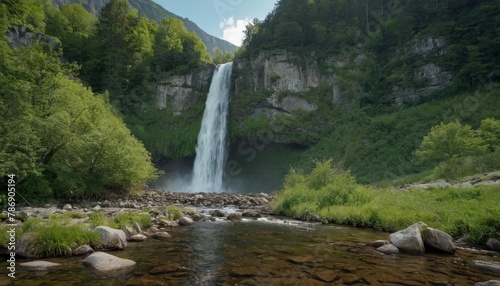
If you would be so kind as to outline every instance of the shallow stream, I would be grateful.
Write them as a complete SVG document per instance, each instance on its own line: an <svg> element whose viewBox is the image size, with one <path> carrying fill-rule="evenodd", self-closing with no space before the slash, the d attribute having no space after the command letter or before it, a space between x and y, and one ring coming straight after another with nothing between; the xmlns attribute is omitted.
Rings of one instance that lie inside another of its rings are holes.
<svg viewBox="0 0 500 286"><path fill-rule="evenodd" d="M210 285L328 285L332 284L345 285L472 285L476 282L494 279L500 280L500 274L489 273L477 268L472 264L472 260L493 261L500 261L500 255L494 255L460 250L454 255L443 255L431 253L421 256L412 256L404 254L390 256L381 254L375 251L370 242L379 239L387 239L388 233L377 231L338 226L303 223L262 218L257 221L246 221L238 223L224 222L198 222L191 226L171 230L172 239L168 242L149 239L144 242L130 243L125 251L115 251L110 254L136 261L138 265L125 275L114 276L95 276L81 264L82 257L56 258L43 259L47 261L62 263L62 267L43 273L27 272L18 266L15 281L2 277L0 285Z"/></svg>

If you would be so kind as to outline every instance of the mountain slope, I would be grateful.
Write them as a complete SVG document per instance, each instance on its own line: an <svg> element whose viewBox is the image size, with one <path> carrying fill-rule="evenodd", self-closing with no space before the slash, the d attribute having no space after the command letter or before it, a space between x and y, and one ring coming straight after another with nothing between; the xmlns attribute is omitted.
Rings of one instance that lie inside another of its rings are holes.
<svg viewBox="0 0 500 286"><path fill-rule="evenodd" d="M231 43L208 34L193 22L186 18L183 18L165 9L156 3L150 0L129 0L129 4L134 8L138 10L140 15L160 22L163 18L170 17L182 20L187 30L195 33L202 41L211 55L214 55L213 49L217 48L223 51L232 52L236 51L237 47ZM69 4L80 3L88 11L96 15L100 12L102 8L110 1L108 0L89 0L85 1L75 0L51 0L55 5L60 6L64 4Z"/></svg>

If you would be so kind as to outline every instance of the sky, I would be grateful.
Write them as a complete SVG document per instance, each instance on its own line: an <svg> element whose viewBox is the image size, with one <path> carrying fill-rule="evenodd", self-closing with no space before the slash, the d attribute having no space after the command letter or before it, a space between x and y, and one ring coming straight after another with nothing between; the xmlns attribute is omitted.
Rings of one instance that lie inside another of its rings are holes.
<svg viewBox="0 0 500 286"><path fill-rule="evenodd" d="M203 30L212 35L228 41L240 47L243 37L243 33L245 26L255 18L262 20L271 12L278 0L152 0L162 6L169 11L182 17L187 18L198 25Z"/></svg>

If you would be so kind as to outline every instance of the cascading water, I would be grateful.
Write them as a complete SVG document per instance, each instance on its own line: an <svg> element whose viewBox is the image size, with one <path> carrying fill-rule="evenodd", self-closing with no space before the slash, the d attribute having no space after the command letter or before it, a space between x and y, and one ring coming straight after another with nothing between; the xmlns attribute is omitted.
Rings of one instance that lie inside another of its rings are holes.
<svg viewBox="0 0 500 286"><path fill-rule="evenodd" d="M227 155L227 115L229 99L229 92L231 81L232 63L227 63L218 67L213 76L205 108L196 148L196 157L194 165L193 177L190 188L191 192L219 192L223 191L223 181L224 167Z"/></svg>

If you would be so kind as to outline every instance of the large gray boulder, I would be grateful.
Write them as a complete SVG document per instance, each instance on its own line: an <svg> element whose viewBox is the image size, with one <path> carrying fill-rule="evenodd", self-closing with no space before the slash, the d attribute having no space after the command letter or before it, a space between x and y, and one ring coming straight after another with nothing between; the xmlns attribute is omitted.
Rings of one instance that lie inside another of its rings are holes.
<svg viewBox="0 0 500 286"><path fill-rule="evenodd" d="M110 249L116 249L123 250L127 245L127 241L126 236L124 231L118 229L114 229L106 226L98 226L93 230L99 234L101 241L101 242L105 248Z"/></svg>
<svg viewBox="0 0 500 286"><path fill-rule="evenodd" d="M135 266L136 262L128 259L124 259L102 252L95 252L90 255L82 261L83 265L97 272L106 273L118 271L123 271L128 270Z"/></svg>
<svg viewBox="0 0 500 286"><path fill-rule="evenodd" d="M448 234L442 231L428 227L426 229L422 230L422 234L424 245L429 246L434 249L450 254L452 254L455 252L455 248L452 237Z"/></svg>
<svg viewBox="0 0 500 286"><path fill-rule="evenodd" d="M179 219L179 224L183 226L185 226L192 225L194 222L191 218L187 217L182 217L180 218Z"/></svg>
<svg viewBox="0 0 500 286"><path fill-rule="evenodd" d="M417 255L425 253L425 249L423 240L421 234L421 229L427 228L426 224L422 222L417 222L407 228L394 233L390 234L389 241L401 251Z"/></svg>

